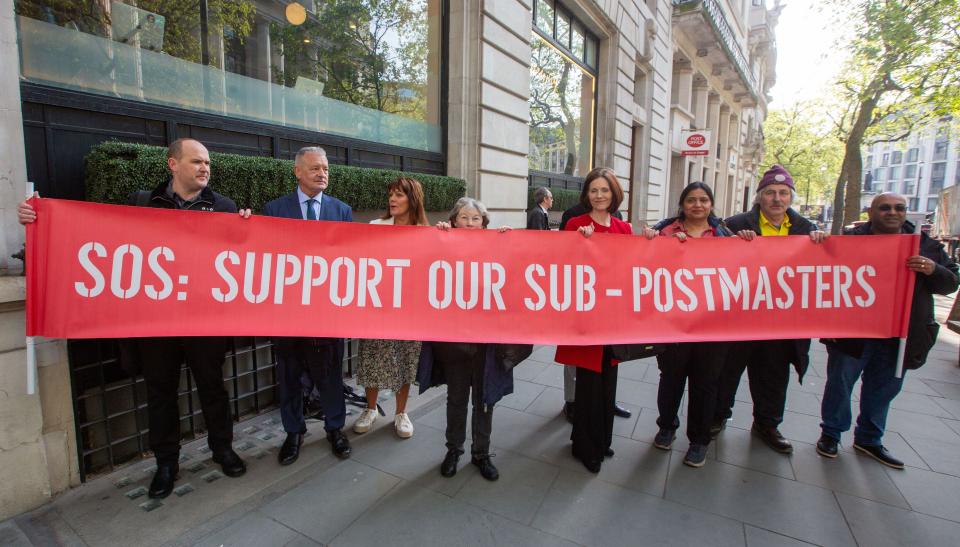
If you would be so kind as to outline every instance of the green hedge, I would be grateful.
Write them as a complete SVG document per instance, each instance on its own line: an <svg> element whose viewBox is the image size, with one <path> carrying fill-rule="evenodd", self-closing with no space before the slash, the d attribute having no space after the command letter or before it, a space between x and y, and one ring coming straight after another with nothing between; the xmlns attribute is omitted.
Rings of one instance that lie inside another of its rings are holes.
<svg viewBox="0 0 960 547"><path fill-rule="evenodd" d="M85 159L84 173L87 199L94 202L124 204L131 192L138 190L151 190L170 176L166 166L166 148L162 147L118 142L107 142L93 147ZM428 211L449 211L458 198L465 196L465 181L457 178L424 174L336 165L330 165L330 179L329 194L343 201L356 210L382 210L387 208L387 185L401 175L415 178L424 186L425 206ZM261 211L265 203L292 191L298 185L293 173L293 161L231 154L211 153L211 184L213 189L233 199L241 207Z"/></svg>
<svg viewBox="0 0 960 547"><path fill-rule="evenodd" d="M579 203L580 192L572 190L550 188L551 192L554 198L552 210L559 211L564 211ZM535 206L534 199L535 187L528 187L528 200L527 209L528 211Z"/></svg>

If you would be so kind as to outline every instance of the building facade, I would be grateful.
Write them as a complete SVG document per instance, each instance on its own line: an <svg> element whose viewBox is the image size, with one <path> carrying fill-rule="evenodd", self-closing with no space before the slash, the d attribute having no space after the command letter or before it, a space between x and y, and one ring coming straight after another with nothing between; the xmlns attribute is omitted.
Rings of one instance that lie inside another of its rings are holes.
<svg viewBox="0 0 960 547"><path fill-rule="evenodd" d="M861 203L865 209L877 193L886 192L900 193L906 198L909 212L921 214L933 214L939 206L939 192L945 188L960 184L960 136L957 129L957 121L951 118L945 118L916 131L903 141L879 143L867 147L864 154L864 183Z"/></svg>
<svg viewBox="0 0 960 547"><path fill-rule="evenodd" d="M83 199L83 158L93 145L110 139L164 145L179 137L196 137L214 151L289 159L301 145L324 145L333 163L453 175L467 180L468 194L488 204L496 223L523 226L531 186L578 192L584 175L597 165L613 167L628 196L621 209L635 227L671 215L684 184L700 179L715 187L718 213L728 215L748 208L763 152L762 124L774 79L775 27L779 9L760 0L248 0L239 1L101 0L90 1L0 0L0 162L2 220L0 294L0 388L11 395L0 399L0 482L15 485L0 492L0 519L37 505L91 475L139 456L144 447L140 381L123 376L106 342L89 345L44 339L38 345L39 395L26 395L22 263L10 256L24 245L14 208L31 180L45 197ZM237 417L272 404L272 358L268 342L253 338L232 348L232 396ZM680 131L709 129L714 137L709 156L682 157ZM183 403L191 430L195 413L188 392Z"/></svg>

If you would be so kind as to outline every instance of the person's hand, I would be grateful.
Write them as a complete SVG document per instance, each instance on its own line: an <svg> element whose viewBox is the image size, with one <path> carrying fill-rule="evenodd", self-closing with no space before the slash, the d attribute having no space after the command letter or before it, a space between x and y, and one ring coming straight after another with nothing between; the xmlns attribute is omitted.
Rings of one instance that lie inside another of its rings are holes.
<svg viewBox="0 0 960 547"><path fill-rule="evenodd" d="M680 242L684 242L686 241L688 237L686 233L682 232L678 232L673 235L673 236L680 240Z"/></svg>
<svg viewBox="0 0 960 547"><path fill-rule="evenodd" d="M829 236L826 232L818 230L809 233L811 240L815 243L821 243Z"/></svg>
<svg viewBox="0 0 960 547"><path fill-rule="evenodd" d="M510 226L504 225L506 226L501 226L498 228L497 229L498 233L503 233L512 230L512 227Z"/></svg>
<svg viewBox="0 0 960 547"><path fill-rule="evenodd" d="M579 229L576 230L586 238L591 237L594 231L593 224L577 228Z"/></svg>
<svg viewBox="0 0 960 547"><path fill-rule="evenodd" d="M451 228L451 224L445 221L441 221L437 223L436 227L441 230L444 231L449 231Z"/></svg>
<svg viewBox="0 0 960 547"><path fill-rule="evenodd" d="M659 231L648 227L646 227L641 229L641 234L649 240L653 239L659 235Z"/></svg>
<svg viewBox="0 0 960 547"><path fill-rule="evenodd" d="M908 257L906 265L909 270L927 275L931 275L936 269L936 263L931 259L918 255Z"/></svg>
<svg viewBox="0 0 960 547"><path fill-rule="evenodd" d="M752 241L756 237L756 233L751 230L741 230L736 232L736 236L745 241Z"/></svg>
<svg viewBox="0 0 960 547"><path fill-rule="evenodd" d="M19 223L23 225L29 224L35 222L37 217L36 212L32 206L27 200L26 200L17 205L17 214ZM38 192L34 192L32 198L39 198Z"/></svg>
<svg viewBox="0 0 960 547"><path fill-rule="evenodd" d="M241 218L246 219L250 218L252 214L252 210L248 208L249 209L241 209L237 212Z"/></svg>

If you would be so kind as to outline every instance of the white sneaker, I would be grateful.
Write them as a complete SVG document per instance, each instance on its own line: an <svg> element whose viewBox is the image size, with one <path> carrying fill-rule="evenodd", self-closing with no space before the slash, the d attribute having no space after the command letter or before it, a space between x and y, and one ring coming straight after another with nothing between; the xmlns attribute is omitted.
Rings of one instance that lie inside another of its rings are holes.
<svg viewBox="0 0 960 547"><path fill-rule="evenodd" d="M365 433L370 430L377 418L377 411L374 409L364 409L359 417L356 421L353 427L354 432L360 434Z"/></svg>
<svg viewBox="0 0 960 547"><path fill-rule="evenodd" d="M411 438L414 432L414 427L407 413L400 413L395 416L395 429L398 436L402 438Z"/></svg>

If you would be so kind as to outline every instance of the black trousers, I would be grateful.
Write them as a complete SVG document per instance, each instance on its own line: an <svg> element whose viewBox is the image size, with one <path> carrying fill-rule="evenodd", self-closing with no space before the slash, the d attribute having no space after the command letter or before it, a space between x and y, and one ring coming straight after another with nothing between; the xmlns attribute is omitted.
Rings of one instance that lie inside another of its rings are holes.
<svg viewBox="0 0 960 547"><path fill-rule="evenodd" d="M575 457L588 462L599 462L603 460L606 450L611 445L617 384L617 367L612 365L609 347L604 347L600 373L584 368L577 369L575 392L576 409L574 414L571 438L573 442L572 452Z"/></svg>
<svg viewBox="0 0 960 547"><path fill-rule="evenodd" d="M181 363L186 363L197 386L198 394L208 435L208 445L215 454L224 452L230 448L233 437L233 424L227 392L224 387L223 368L228 339L221 337L183 337L179 338L143 338L135 339L136 354L141 364L148 397L149 442L158 464L173 464L178 461L180 446L180 413L178 401Z"/></svg>
<svg viewBox="0 0 960 547"><path fill-rule="evenodd" d="M691 444L707 445L710 441L709 429L715 415L720 379L724 366L729 344L720 342L708 342L706 343L684 343L670 344L664 353L657 356L658 365L661 373L658 391L658 401L659 416L656 424L661 428L676 430L679 426L678 414L683 396L685 385L689 381L687 428L687 436Z"/></svg>
<svg viewBox="0 0 960 547"><path fill-rule="evenodd" d="M758 425L768 427L778 427L783 420L789 376L790 360L795 352L792 340L767 340L761 341L738 342L732 346L720 380L716 418L717 422L730 418L740 380L745 368L748 373L750 391L754 406L754 422Z"/></svg>
<svg viewBox="0 0 960 547"><path fill-rule="evenodd" d="M483 401L483 384L486 349L483 344L454 344L434 343L435 358L441 367L448 387L446 414L447 419L446 432L446 445L448 449L458 450L462 453L466 435L467 404L472 399L471 433L472 437L471 454L475 456L489 455L493 406L486 406Z"/></svg>
<svg viewBox="0 0 960 547"><path fill-rule="evenodd" d="M303 409L303 374L306 370L318 389L325 420L324 429L328 432L339 430L344 426L346 414L343 385L342 361L344 350L344 339L276 337L274 340L278 364L281 418L284 429L287 433L307 433Z"/></svg>

